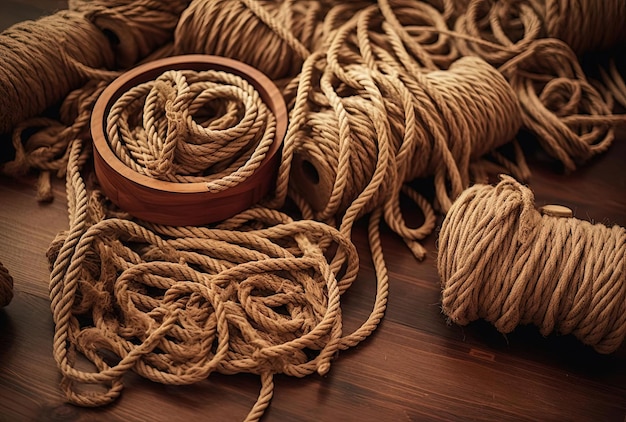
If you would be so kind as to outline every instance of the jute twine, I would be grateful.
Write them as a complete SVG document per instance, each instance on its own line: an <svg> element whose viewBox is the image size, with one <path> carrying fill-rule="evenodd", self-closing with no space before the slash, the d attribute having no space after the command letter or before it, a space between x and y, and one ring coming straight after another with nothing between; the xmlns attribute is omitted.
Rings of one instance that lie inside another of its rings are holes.
<svg viewBox="0 0 626 422"><path fill-rule="evenodd" d="M143 12L110 13L101 8L89 16L135 17L118 26L130 32L128 49L112 47L111 41L128 39L115 33L114 25L100 25L105 44L93 43L89 51L113 51L116 65L180 52L221 54L250 63L276 79L292 109L276 196L218 227L162 227L135 220L111 206L96 188L86 183L81 170L89 155L87 123L94 100L113 75L106 64L67 60L90 80L81 89L56 93L68 116L24 125L15 142L21 168L47 166L30 157L56 150L47 159L59 164L58 174L66 174L70 225L50 247L52 312L55 320L54 356L63 376L63 388L70 402L90 406L108 403L121 394L123 374L131 370L159 382L179 384L202 380L215 370L225 373L250 372L261 375L262 391L248 418L259 419L273 394L272 374L279 373L301 376L314 372L327 373L334 352L356 345L374 331L384 314L388 291L387 271L378 232L382 219L405 238L416 256L424 257L425 251L417 242L435 228L435 210L446 212L454 198L473 181L485 179L487 173L504 171L522 178L528 174L519 146L512 142L513 155L493 148L513 140L520 125L536 134L548 151L572 168L610 146L613 127L624 119L611 113L617 96L604 80L591 83L579 67L573 48L546 36L545 3L539 0L526 2L381 0L377 2L213 1L195 0L185 9L174 1L163 33L146 25L164 22L151 16L164 2L123 2L115 7L141 7ZM358 263L350 235L355 219L369 213L368 236L377 277L377 294L373 310L361 327L346 336L341 330L340 297L354 280ZM330 186L328 208L305 196L294 174L308 172L319 185ZM422 209L423 226L408 229L397 206L400 193L409 197ZM434 201L411 188L411 178L432 177L436 192ZM25 139L25 129L35 126L53 148L38 148L42 141ZM296 219L277 211L290 198L302 213ZM72 5L86 15L87 1ZM40 111L27 110L18 116L25 119ZM82 370L83 359L93 364L93 370ZM17 83L20 92L29 92L28 87ZM152 45L153 29L160 34ZM486 98L478 98L478 86ZM158 123L152 133L161 133Z"/></svg>
<svg viewBox="0 0 626 422"><path fill-rule="evenodd" d="M4 267L0 262L0 307L4 307L10 303L13 297L13 279L10 274L6 267Z"/></svg>
<svg viewBox="0 0 626 422"><path fill-rule="evenodd" d="M452 322L463 325L480 318L492 323L501 333L509 333L521 324L535 324L545 337L553 332L574 335L585 344L593 346L599 353L611 353L620 347L626 335L626 229L616 225L612 227L571 218L543 215L535 209L533 192L510 177L503 177L498 186L476 185L468 189L456 200L445 219L440 232L438 267L442 285L442 309Z"/></svg>

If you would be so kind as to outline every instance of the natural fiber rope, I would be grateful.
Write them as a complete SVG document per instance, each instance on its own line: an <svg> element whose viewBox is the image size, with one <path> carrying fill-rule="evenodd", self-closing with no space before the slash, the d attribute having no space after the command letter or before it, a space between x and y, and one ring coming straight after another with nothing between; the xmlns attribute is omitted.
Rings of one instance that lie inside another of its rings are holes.
<svg viewBox="0 0 626 422"><path fill-rule="evenodd" d="M262 390L248 418L257 420L268 405L273 389L272 374L280 372L301 375L328 370L330 352L356 345L374 331L386 310L388 279L378 229L382 217L408 240L417 257L426 252L411 240L424 238L434 227L433 205L406 184L412 177L433 174L439 182L438 205L442 212L470 180L481 180L487 170L502 169L521 175L526 171L522 160L519 168L495 151L488 162L478 157L501 142L509 141L515 132L510 115L500 116L512 103L495 98L511 88L482 60L473 57L457 61L464 54L484 55L483 60L504 63L499 69L517 90L523 105L536 91L546 117L534 132L558 134L562 124L577 136L580 128L594 134L579 136L596 153L605 150L611 139L596 135L616 123L606 95L598 95L571 64L577 58L564 52L565 70L542 66L535 56L554 41L536 39L533 13L542 17L546 11L541 1L511 2L509 11L502 2L489 3L498 11L487 11L485 2L409 1L349 2L239 1L192 2L177 23L172 46L154 53L158 55L191 52L221 54L248 62L275 78L296 77L281 83L293 114L277 198L291 197L300 207L305 218L317 217L337 225L340 230L307 220L297 222L273 210L257 208L221 228L174 228L141 224L103 204L97 190L88 194L79 169L89 153L85 128L93 98L104 82L93 82L70 95L74 119L40 122L56 152L50 157L66 167L71 229L51 247L51 305L55 323L55 354L69 399L82 405L97 405L113 400L122 391L121 376L130 369L162 382L181 383L202 379L214 370L260 373ZM377 278L377 295L373 311L363 325L348 337L337 334L342 320L333 317L348 273L354 252L351 246L339 247L338 255L323 256L334 250L330 244L350 245L351 228L358 217L371 210L368 232ZM296 190L287 191L296 150L314 150L302 140L319 140L318 164L337 170L331 190L333 212L319 213ZM279 291L268 295L277 301L249 299L236 276L269 269L269 280L286 279L284 288L311 278L325 281L315 284L315 297L326 302L300 306L301 292ZM167 40L166 36L154 38L140 12L110 13L100 7L94 15L137 18L115 24L129 33L130 45L116 49L116 64L134 61ZM473 103L470 86L460 93L437 83L438 78L458 83L464 67L482 69L494 87L494 103ZM284 340L263 331L279 320L309 321L302 309L314 309L315 328ZM398 216L397 199L401 191L417 203L424 215L424 226L408 230ZM225 320L230 332L255 340L231 352L223 337ZM229 312L231 305L264 302L249 321ZM352 201L340 202L350 187L348 167L356 175L367 174L366 183L345 196ZM25 142L25 163L45 149L36 137ZM107 299L136 319L127 326L109 311ZM71 62L84 76L103 66L80 60ZM93 372L77 370L76 351L97 366ZM564 147L566 160L583 162L589 155L571 158L581 148ZM565 100L570 89L588 96L581 104ZM557 82L565 89L547 88L555 73L570 80ZM221 246L205 252L202 245L209 237ZM205 281L216 279L225 286L239 286L236 293ZM111 41L126 39L102 24ZM479 118L472 120L465 109L479 105ZM64 135L58 150L50 126ZM119 2L118 7L146 6L144 2ZM377 160L370 175L364 166L372 156ZM210 351L194 361L198 345ZM297 304L293 313L283 305L288 298ZM99 280L121 280L117 289ZM484 146L466 142L485 136ZM83 391L81 383L105 388ZM105 72L93 79L103 81L113 75ZM327 139L341 140L337 151ZM244 366L230 366L244 355ZM271 266L253 269L257 260ZM490 25L486 25L480 14L490 15ZM237 250L224 258L219 251ZM533 29L526 37L520 28ZM507 15L511 9L521 17ZM526 123L533 115L526 111Z"/></svg>
<svg viewBox="0 0 626 422"><path fill-rule="evenodd" d="M113 63L113 55L106 38L97 28L80 13L69 11L61 11L53 15L44 17L36 21L26 21L15 25L3 31L0 35L0 56L2 60L0 71L0 133L8 133L19 123L28 118L38 115L67 96L70 91L84 85L90 78L74 63L79 63L92 68L110 68Z"/></svg>
<svg viewBox="0 0 626 422"><path fill-rule="evenodd" d="M209 191L218 192L235 186L252 175L266 155L274 140L276 129L276 119L253 86L241 77L221 71L167 71L154 80L136 86L124 93L113 105L108 114L106 130L111 148L122 162L132 170L156 179L182 183L191 182L205 182Z"/></svg>
<svg viewBox="0 0 626 422"><path fill-rule="evenodd" d="M626 3L618 0L610 1L578 0L545 0L545 23L547 35L564 41L578 54L610 48L621 42L626 42Z"/></svg>
<svg viewBox="0 0 626 422"><path fill-rule="evenodd" d="M110 48L114 53L117 67L122 69L130 67L146 57L151 53L171 40L181 14L189 4L191 0L170 0L166 1L150 0L135 1L131 0L69 0L68 8L81 13L107 36Z"/></svg>
<svg viewBox="0 0 626 422"><path fill-rule="evenodd" d="M175 33L174 50L176 54L197 53L220 55L239 60L254 67L273 79L296 76L301 66L302 60L308 56L320 37L317 21L321 21L320 15L324 12L322 3L315 1L298 2L291 0L280 2L261 2L253 0L194 0L182 15ZM257 42L240 42L247 39Z"/></svg>
<svg viewBox="0 0 626 422"><path fill-rule="evenodd" d="M4 267L0 262L0 307L4 307L10 303L13 297L13 279L10 274L6 267Z"/></svg>
<svg viewBox="0 0 626 422"><path fill-rule="evenodd" d="M509 333L521 324L535 324L545 336L555 331L560 334L573 334L584 343L592 346L600 353L611 353L621 345L626 335L626 230L619 226L608 227L576 219L542 215L535 209L532 191L509 177L504 177L497 186L477 185L467 190L456 200L445 219L440 232L438 267L442 285L442 309L452 322L464 325L479 318L489 321L502 333Z"/></svg>
<svg viewBox="0 0 626 422"><path fill-rule="evenodd" d="M282 164L278 177L277 198L286 198L291 180L290 195L309 203L311 217L324 221L340 215L342 232L347 235L357 218L377 207L384 206L385 221L408 242L421 259L425 252L416 242L428 235L434 226L434 214L430 205L404 183L419 177L434 175L438 201L443 211L448 208L452 197L458 195L470 183L470 162L512 139L520 128L518 104L515 95L501 75L481 59L468 57L460 60L447 71L423 73L393 28L378 19L378 7L371 6L339 28L328 42L327 54L314 53L304 63L285 141ZM402 189L424 210L425 222L421 228L409 229L404 222L399 207L399 196ZM289 174L311 164L316 174L310 186L301 181L305 176L290 178ZM470 118L465 109L475 110Z"/></svg>
<svg viewBox="0 0 626 422"><path fill-rule="evenodd" d="M357 344L369 335L381 319L384 308L376 308L361 327L347 335L342 332L340 297L358 276L359 260L354 245L331 226L312 221L294 221L285 214L265 208L251 209L213 229L201 227L176 227L142 224L109 214L96 193L88 194L77 164L82 147L78 139L72 145L67 177L71 229L52 245L48 256L53 266L50 285L51 305L55 326L54 355L64 377L63 388L69 400L79 405L98 406L114 400L122 390L122 376L130 369L149 379L163 383L184 384L200 381L215 371L231 374L241 372L261 374L263 387L257 403L250 412L249 419L257 421L271 396L273 373L282 373L302 377L313 372L326 373L336 352ZM84 357L95 366L95 371L79 370L75 364ZM378 295L386 301L386 274L379 273L383 278ZM84 385L94 385L103 389L84 389Z"/></svg>

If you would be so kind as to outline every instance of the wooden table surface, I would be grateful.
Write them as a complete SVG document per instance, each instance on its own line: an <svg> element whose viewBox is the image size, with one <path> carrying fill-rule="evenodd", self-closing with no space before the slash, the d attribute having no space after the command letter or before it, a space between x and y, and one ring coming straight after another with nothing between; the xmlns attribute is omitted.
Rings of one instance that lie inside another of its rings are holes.
<svg viewBox="0 0 626 422"><path fill-rule="evenodd" d="M320 421L341 420L374 421L475 420L584 421L626 421L626 345L611 355L601 355L569 336L542 337L534 326L521 327L504 337L489 324L479 321L464 327L448 325L440 309L440 286L436 271L435 234L427 240L428 258L422 263L415 261L400 239L385 231L383 241L390 274L390 293L387 314L376 332L358 347L339 353L326 377L314 375L300 379L277 375L274 397L263 421ZM15 296L10 305L0 311L0 421L158 421L195 420L235 421L244 419L259 393L260 379L250 375L212 375L205 381L192 386L176 387L153 383L130 373L125 379L125 390L115 404L99 409L85 409L66 404L59 388L60 376L52 356L53 327L48 296L49 271L44 253L57 232L68 228L63 180L54 181L55 201L43 206L35 201L34 178L19 180L0 177L0 261L10 270L15 282ZM538 205L555 202L571 207L579 219L626 226L626 132L622 130L609 151L568 176L533 146L527 149L533 174L530 186L535 192ZM369 314L374 297L375 279L363 226L359 226L353 236L361 255L362 266L359 278L342 300L346 330L354 328ZM36 17L64 6L63 1L11 0L0 5L0 24L3 28L20 20Z"/></svg>

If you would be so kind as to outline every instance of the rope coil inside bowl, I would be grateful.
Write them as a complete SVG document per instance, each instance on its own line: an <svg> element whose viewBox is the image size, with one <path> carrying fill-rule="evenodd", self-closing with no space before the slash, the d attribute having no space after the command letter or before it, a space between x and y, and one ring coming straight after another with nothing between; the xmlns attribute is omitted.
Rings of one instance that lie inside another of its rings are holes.
<svg viewBox="0 0 626 422"><path fill-rule="evenodd" d="M145 65L123 75L104 91L94 109L92 128L95 150L96 173L104 191L118 206L136 217L161 224L203 224L223 220L256 203L266 195L273 184L278 151L286 126L286 110L278 89L261 73L234 60L211 56L196 55L168 58Z"/></svg>

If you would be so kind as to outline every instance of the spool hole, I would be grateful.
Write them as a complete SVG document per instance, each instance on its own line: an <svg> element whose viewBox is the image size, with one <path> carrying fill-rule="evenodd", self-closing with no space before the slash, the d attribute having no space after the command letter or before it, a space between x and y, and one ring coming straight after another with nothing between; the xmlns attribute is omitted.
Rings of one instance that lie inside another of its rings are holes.
<svg viewBox="0 0 626 422"><path fill-rule="evenodd" d="M114 31L110 29L106 28L105 27L102 31L105 36L109 41L109 43L113 46L119 46L120 44L120 39Z"/></svg>
<svg viewBox="0 0 626 422"><path fill-rule="evenodd" d="M302 163L302 168L304 176L313 184L318 184L320 181L320 177L318 172L316 168L311 162L307 160L303 160Z"/></svg>

